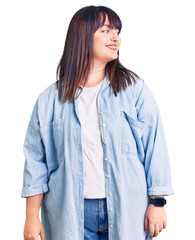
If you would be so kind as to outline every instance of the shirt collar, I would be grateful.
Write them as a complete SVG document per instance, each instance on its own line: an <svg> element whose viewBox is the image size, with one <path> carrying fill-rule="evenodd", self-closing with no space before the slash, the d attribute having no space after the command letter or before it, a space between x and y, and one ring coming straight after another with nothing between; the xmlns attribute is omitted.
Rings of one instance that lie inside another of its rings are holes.
<svg viewBox="0 0 195 240"><path fill-rule="evenodd" d="M110 84L110 81L108 77L106 75L103 80L102 87L101 88L102 90ZM80 89L84 88L83 87L79 85L78 88Z"/></svg>
<svg viewBox="0 0 195 240"><path fill-rule="evenodd" d="M107 75L106 74L103 80L102 87L101 85L100 92L102 92L110 83L110 81ZM79 93L82 89L83 87L79 85L76 92L75 96L77 96L78 93L79 95Z"/></svg>

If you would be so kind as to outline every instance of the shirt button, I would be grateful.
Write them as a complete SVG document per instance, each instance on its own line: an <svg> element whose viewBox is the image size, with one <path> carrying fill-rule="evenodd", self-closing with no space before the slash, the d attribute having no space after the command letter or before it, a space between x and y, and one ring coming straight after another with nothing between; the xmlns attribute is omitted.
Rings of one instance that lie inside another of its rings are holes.
<svg viewBox="0 0 195 240"><path fill-rule="evenodd" d="M111 193L107 194L110 196L113 194Z"/></svg>
<svg viewBox="0 0 195 240"><path fill-rule="evenodd" d="M104 159L107 161L107 158Z"/></svg>
<svg viewBox="0 0 195 240"><path fill-rule="evenodd" d="M105 124L102 124L103 127L105 127Z"/></svg>
<svg viewBox="0 0 195 240"><path fill-rule="evenodd" d="M110 225L110 228L113 228L113 225Z"/></svg>
<svg viewBox="0 0 195 240"><path fill-rule="evenodd" d="M107 175L107 178L109 178L109 175Z"/></svg>
<svg viewBox="0 0 195 240"><path fill-rule="evenodd" d="M103 115L103 112L100 112L101 115Z"/></svg>
<svg viewBox="0 0 195 240"><path fill-rule="evenodd" d="M106 142L108 141L104 141L104 144L108 143Z"/></svg>
<svg viewBox="0 0 195 240"><path fill-rule="evenodd" d="M112 211L112 208L111 208L108 210Z"/></svg>

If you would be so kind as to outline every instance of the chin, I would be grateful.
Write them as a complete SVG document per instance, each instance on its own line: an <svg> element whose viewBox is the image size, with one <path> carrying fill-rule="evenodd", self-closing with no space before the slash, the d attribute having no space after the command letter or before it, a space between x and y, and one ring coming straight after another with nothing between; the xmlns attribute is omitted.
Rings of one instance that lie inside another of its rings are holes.
<svg viewBox="0 0 195 240"><path fill-rule="evenodd" d="M118 58L115 58L108 60L107 63L113 61L117 59Z"/></svg>
<svg viewBox="0 0 195 240"><path fill-rule="evenodd" d="M118 55L117 57L110 58L109 61L112 61L118 59Z"/></svg>

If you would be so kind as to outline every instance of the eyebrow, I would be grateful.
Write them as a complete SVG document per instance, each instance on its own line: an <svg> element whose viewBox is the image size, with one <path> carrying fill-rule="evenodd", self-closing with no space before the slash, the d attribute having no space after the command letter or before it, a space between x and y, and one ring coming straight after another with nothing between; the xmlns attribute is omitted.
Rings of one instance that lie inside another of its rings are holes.
<svg viewBox="0 0 195 240"><path fill-rule="evenodd" d="M111 28L111 25L104 24L103 26L107 26L107 27Z"/></svg>
<svg viewBox="0 0 195 240"><path fill-rule="evenodd" d="M110 28L111 28L111 25L104 24L102 27L106 26Z"/></svg>

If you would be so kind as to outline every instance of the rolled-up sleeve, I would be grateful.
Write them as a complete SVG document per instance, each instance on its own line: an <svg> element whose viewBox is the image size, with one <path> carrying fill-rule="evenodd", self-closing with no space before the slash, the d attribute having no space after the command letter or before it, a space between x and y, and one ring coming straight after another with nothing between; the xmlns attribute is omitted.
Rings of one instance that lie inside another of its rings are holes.
<svg viewBox="0 0 195 240"><path fill-rule="evenodd" d="M37 101L34 107L28 127L26 133L23 148L25 159L23 175L23 186L22 188L21 197L27 197L40 194L45 193L48 191L48 174L46 162L45 149L41 136L39 125L38 112L38 101Z"/></svg>
<svg viewBox="0 0 195 240"><path fill-rule="evenodd" d="M175 193L172 187L171 172L168 150L166 142L165 135L163 127L161 114L159 108L155 99L150 90L147 86L143 80L142 82L142 88L140 92L139 97L136 104L138 112L138 119L145 122L145 125L143 131L142 137L142 141L144 152L144 165L145 171L148 190L148 195L171 195Z"/></svg>

